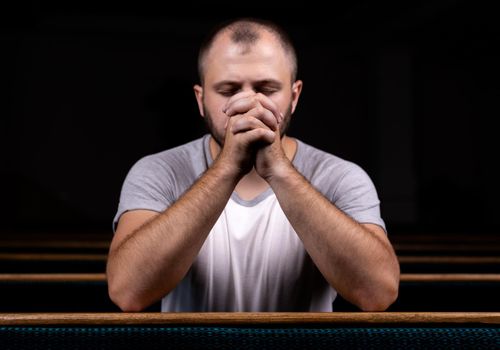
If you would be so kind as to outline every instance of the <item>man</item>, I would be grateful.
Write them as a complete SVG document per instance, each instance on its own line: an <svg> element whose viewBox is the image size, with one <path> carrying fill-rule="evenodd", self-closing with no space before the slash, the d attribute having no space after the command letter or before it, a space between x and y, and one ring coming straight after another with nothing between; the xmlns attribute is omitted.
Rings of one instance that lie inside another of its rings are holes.
<svg viewBox="0 0 500 350"><path fill-rule="evenodd" d="M200 113L205 118L210 135L173 149L145 157L134 165L124 183L114 223L116 230L110 249L107 270L110 297L123 311L140 311L162 298L162 311L330 311L337 292L366 312L384 310L396 299L399 281L399 266L380 215L378 198L374 186L365 172L354 164L321 151L285 135L286 128L297 105L303 83L296 79L297 64L294 48L284 32L271 22L244 18L228 23L214 32L200 49L199 62L200 84L193 86Z"/></svg>

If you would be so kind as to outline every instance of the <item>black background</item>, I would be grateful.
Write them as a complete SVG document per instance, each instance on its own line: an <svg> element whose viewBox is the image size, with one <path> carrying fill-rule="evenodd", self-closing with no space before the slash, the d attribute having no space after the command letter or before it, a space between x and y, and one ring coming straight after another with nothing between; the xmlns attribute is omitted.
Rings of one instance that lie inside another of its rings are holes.
<svg viewBox="0 0 500 350"><path fill-rule="evenodd" d="M204 125L198 113L191 85L197 82L196 59L198 47L206 32L221 20L242 16L256 16L274 20L288 30L297 47L299 56L299 78L304 81L304 89L289 134L317 147L357 163L370 174L379 192L382 213L390 232L494 234L500 194L497 167L497 129L500 63L498 11L486 2L436 0L395 2L380 1L310 2L185 2L69 1L20 2L1 5L1 85L5 101L1 106L0 148L1 232L111 232L111 222L117 208L121 185L130 167L142 156L176 146L205 134Z"/></svg>

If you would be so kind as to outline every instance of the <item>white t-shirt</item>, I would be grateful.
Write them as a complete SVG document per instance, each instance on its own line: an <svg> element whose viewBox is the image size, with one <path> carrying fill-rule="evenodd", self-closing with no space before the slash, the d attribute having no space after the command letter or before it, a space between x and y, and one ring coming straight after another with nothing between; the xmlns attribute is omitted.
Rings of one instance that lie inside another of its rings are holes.
<svg viewBox="0 0 500 350"><path fill-rule="evenodd" d="M209 234L196 259L185 277L162 301L162 311L196 312L213 311L332 311L332 304L337 294L315 266L281 208L271 188L250 201L243 200L234 192L221 215ZM209 134L204 137L184 145L143 158L132 167L123 185L119 207L114 220L114 229L122 213L129 210L146 209L161 212L174 203L213 162L209 148ZM379 203L376 191L369 177L359 166L314 148L297 140L298 148L292 163L323 195L339 208L359 222L377 224L386 229L380 216Z"/></svg>

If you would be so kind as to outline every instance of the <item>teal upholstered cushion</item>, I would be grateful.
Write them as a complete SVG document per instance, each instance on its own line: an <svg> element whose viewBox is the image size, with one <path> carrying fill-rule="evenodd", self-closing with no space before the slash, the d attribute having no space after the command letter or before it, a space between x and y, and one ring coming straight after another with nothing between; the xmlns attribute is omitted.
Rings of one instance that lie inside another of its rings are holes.
<svg viewBox="0 0 500 350"><path fill-rule="evenodd" d="M500 349L500 328L474 327L439 328L422 327L414 328L361 328L349 327L325 328L271 327L267 328L239 327L150 327L121 326L117 327L0 327L0 343L2 349L211 349L307 349L355 348L364 349Z"/></svg>

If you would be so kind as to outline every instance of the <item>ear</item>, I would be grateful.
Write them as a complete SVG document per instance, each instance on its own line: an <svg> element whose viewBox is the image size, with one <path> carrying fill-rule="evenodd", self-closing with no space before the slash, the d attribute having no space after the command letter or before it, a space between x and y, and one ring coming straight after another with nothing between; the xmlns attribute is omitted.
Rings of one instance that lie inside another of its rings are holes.
<svg viewBox="0 0 500 350"><path fill-rule="evenodd" d="M292 86L292 114L293 114L296 108L302 89L303 83L301 80L298 80L294 82Z"/></svg>
<svg viewBox="0 0 500 350"><path fill-rule="evenodd" d="M193 88L197 102L199 110L200 115L203 117L204 117L203 98L203 87L199 85L195 84Z"/></svg>

